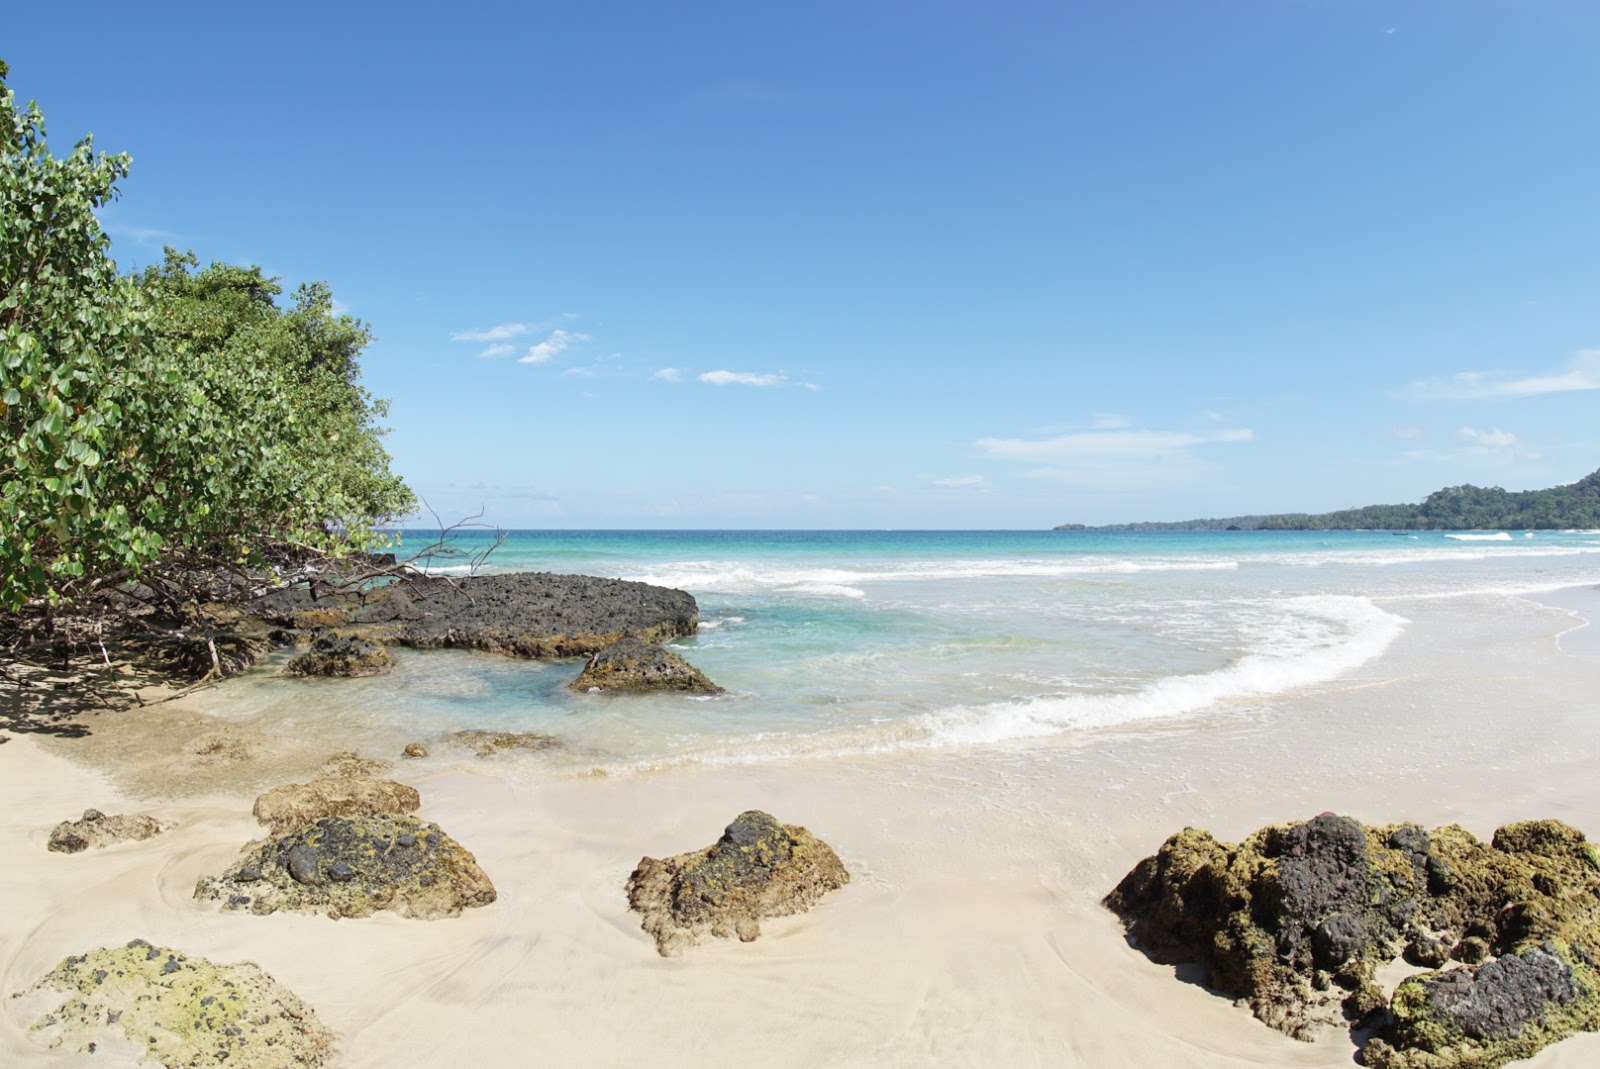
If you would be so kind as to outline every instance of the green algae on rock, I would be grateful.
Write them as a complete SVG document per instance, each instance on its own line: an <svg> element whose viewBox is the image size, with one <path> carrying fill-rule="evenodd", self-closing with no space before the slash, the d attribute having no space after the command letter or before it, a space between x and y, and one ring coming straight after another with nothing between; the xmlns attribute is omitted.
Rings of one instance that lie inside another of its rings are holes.
<svg viewBox="0 0 1600 1069"><path fill-rule="evenodd" d="M354 678L386 674L395 668L396 662L392 653L382 645L359 638L335 635L321 635L314 639L307 651L292 658L284 667L281 674L291 677L327 677Z"/></svg>
<svg viewBox="0 0 1600 1069"><path fill-rule="evenodd" d="M150 816L141 814L108 816L96 809L87 809L79 821L63 821L52 830L47 845L50 852L75 853L91 848L101 848L125 841L139 841L151 838L165 830L165 825Z"/></svg>
<svg viewBox="0 0 1600 1069"><path fill-rule="evenodd" d="M659 645L634 638L626 638L607 646L593 654L585 668L569 685L572 690L634 693L668 691L699 695L718 695L724 691L678 654Z"/></svg>
<svg viewBox="0 0 1600 1069"><path fill-rule="evenodd" d="M497 892L473 855L434 824L410 816L376 814L356 817L326 817L248 849L242 859L222 874L199 879L195 892L196 899L222 901L224 909L266 914L281 910L320 913L333 917L363 917L387 908L409 917L427 919L459 915L463 909L494 903Z"/></svg>
<svg viewBox="0 0 1600 1069"><path fill-rule="evenodd" d="M782 824L769 814L753 810L740 814L713 846L665 859L643 858L626 883L630 907L644 916L640 927L655 938L660 955L669 956L710 936L751 941L760 935L760 919L805 912L827 893L845 885L851 877L833 850L803 827Z"/></svg>
<svg viewBox="0 0 1600 1069"><path fill-rule="evenodd" d="M288 784L273 788L257 797L252 814L275 835L283 835L299 827L323 817L346 817L383 813L406 814L417 812L421 804L420 794L415 788L393 781L364 777L345 776L317 779L305 784Z"/></svg>
<svg viewBox="0 0 1600 1069"><path fill-rule="evenodd" d="M1323 814L1310 821L1262 829L1235 847L1192 827L1169 838L1157 854L1140 862L1104 901L1124 921L1131 941L1158 963L1202 962L1212 988L1245 1000L1259 1019L1297 1038L1311 1038L1321 1025L1368 1021L1376 1031L1362 1051L1365 1063L1378 1069L1488 1069L1525 1056L1574 1032L1600 1026L1600 860L1581 832L1552 819L1507 825L1487 845L1454 824L1429 831L1412 824L1366 827L1348 817ZM1375 980L1376 970L1399 956L1418 966L1436 969L1453 959L1468 964L1412 977L1401 984L1390 1002Z"/></svg>
<svg viewBox="0 0 1600 1069"><path fill-rule="evenodd" d="M43 1010L29 1032L49 1048L88 1053L120 1046L144 1062L188 1069L304 1069L325 1065L333 1053L334 1034L321 1024L310 1007L251 962L219 964L135 939L123 947L98 949L70 957L13 998L41 1004Z"/></svg>

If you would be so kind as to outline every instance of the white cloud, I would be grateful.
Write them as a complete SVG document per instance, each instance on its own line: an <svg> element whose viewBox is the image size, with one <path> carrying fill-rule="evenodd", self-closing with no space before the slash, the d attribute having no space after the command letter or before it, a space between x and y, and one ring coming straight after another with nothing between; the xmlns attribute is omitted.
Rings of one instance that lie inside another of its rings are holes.
<svg viewBox="0 0 1600 1069"><path fill-rule="evenodd" d="M498 343L489 346L482 350L479 355L486 358L495 358L509 355L516 351L516 346L509 343Z"/></svg>
<svg viewBox="0 0 1600 1069"><path fill-rule="evenodd" d="M1464 441L1475 446L1488 449L1505 449L1516 445L1518 440L1515 434L1504 431L1497 427L1490 430L1484 430L1469 426L1465 426L1459 429L1458 436Z"/></svg>
<svg viewBox="0 0 1600 1069"><path fill-rule="evenodd" d="M502 342L526 333L531 329L526 323L502 323L486 329L475 329L458 332L451 335L451 340L458 342Z"/></svg>
<svg viewBox="0 0 1600 1069"><path fill-rule="evenodd" d="M670 382L681 382L683 373L680 369L670 367L663 368L655 372L652 377Z"/></svg>
<svg viewBox="0 0 1600 1069"><path fill-rule="evenodd" d="M699 381L719 386L734 385L732 384L760 387L772 387L786 385L787 377L782 374L763 374L722 370L715 370L698 375Z"/></svg>
<svg viewBox="0 0 1600 1069"><path fill-rule="evenodd" d="M1126 416L1108 413L1100 413L1095 416L1092 425L1095 430L1118 430L1131 427L1132 423Z"/></svg>
<svg viewBox="0 0 1600 1069"><path fill-rule="evenodd" d="M546 363L575 344L590 340L588 335L556 329L546 340L531 346L525 355L519 358L519 362L531 364Z"/></svg>
<svg viewBox="0 0 1600 1069"><path fill-rule="evenodd" d="M336 298L330 298L330 313L335 316L344 316L350 314L350 307Z"/></svg>
<svg viewBox="0 0 1600 1069"><path fill-rule="evenodd" d="M931 479L932 485L949 488L974 488L986 485L986 479L980 475L959 476L936 478Z"/></svg>
<svg viewBox="0 0 1600 1069"><path fill-rule="evenodd" d="M1249 428L1230 428L1204 431L1156 431L1125 429L1076 431L1041 439L985 438L975 443L988 457L1037 464L1030 474L1079 484L1145 488L1161 485L1172 485L1194 478L1205 466L1195 451L1209 445L1251 442L1255 436Z"/></svg>
<svg viewBox="0 0 1600 1069"><path fill-rule="evenodd" d="M1547 374L1518 377L1506 371L1477 371L1463 372L1446 379L1423 380L1413 384L1410 391L1415 396L1431 399L1472 400L1534 396L1542 394L1600 389L1600 349L1589 349L1576 352L1564 368Z"/></svg>
<svg viewBox="0 0 1600 1069"><path fill-rule="evenodd" d="M1424 430L1420 427L1414 426L1398 427L1393 431L1393 435L1396 439L1407 441L1421 439L1424 435Z"/></svg>

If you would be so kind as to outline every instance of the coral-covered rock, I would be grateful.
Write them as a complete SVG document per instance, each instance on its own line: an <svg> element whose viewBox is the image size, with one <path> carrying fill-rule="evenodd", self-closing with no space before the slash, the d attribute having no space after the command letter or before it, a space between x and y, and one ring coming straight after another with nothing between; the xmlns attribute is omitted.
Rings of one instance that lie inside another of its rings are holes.
<svg viewBox="0 0 1600 1069"><path fill-rule="evenodd" d="M626 692L672 691L691 694L708 695L723 693L723 689L715 684L678 654L661 646L635 638L627 638L610 645L593 654L584 670L568 686L578 691Z"/></svg>
<svg viewBox="0 0 1600 1069"><path fill-rule="evenodd" d="M396 664L392 654L382 646L363 639L337 635L322 635L313 640L308 651L293 658L284 667L281 674L293 677L337 677L350 678L380 675L392 671Z"/></svg>
<svg viewBox="0 0 1600 1069"><path fill-rule="evenodd" d="M1297 1038L1310 1038L1320 1025L1372 1019L1377 1030L1362 1052L1366 1063L1379 1069L1490 1069L1577 1031L1600 1027L1600 858L1578 830L1552 820L1503 826L1489 846L1454 824L1428 832L1414 824L1368 828L1349 818L1325 814L1307 822L1263 829L1235 847L1192 828L1175 835L1125 877L1104 903L1123 918L1132 941L1158 962L1202 962L1212 987L1245 1000L1260 1019ZM1401 955L1413 963L1435 968L1453 958L1470 964L1410 978L1388 999L1375 980L1377 970ZM1370 1018L1389 1004L1387 1019Z"/></svg>
<svg viewBox="0 0 1600 1069"><path fill-rule="evenodd" d="M53 829L48 840L48 849L55 852L76 853L91 848L101 848L122 842L144 840L161 833L166 828L161 822L147 815L138 814L108 816L96 809L87 809L80 820L62 822Z"/></svg>
<svg viewBox="0 0 1600 1069"><path fill-rule="evenodd" d="M364 757L355 751L341 751L330 756L321 767L319 774L321 778L354 777L373 777L389 771L393 766L391 762L380 758Z"/></svg>
<svg viewBox="0 0 1600 1069"><path fill-rule="evenodd" d="M536 752L565 746L560 740L552 736L538 733L523 733L474 729L455 732L444 736L446 740L468 747L481 757L487 757L503 750L515 750Z"/></svg>
<svg viewBox="0 0 1600 1069"><path fill-rule="evenodd" d="M430 755L430 751L425 745L415 742L407 744L402 751L402 756L408 758L425 758Z"/></svg>
<svg viewBox="0 0 1600 1069"><path fill-rule="evenodd" d="M759 936L761 919L806 912L828 892L844 886L851 877L833 850L803 827L782 824L767 813L751 810L740 815L711 847L663 859L643 858L626 883L630 907L643 915L642 928L656 939L658 951L666 957L711 936L751 941Z"/></svg>
<svg viewBox="0 0 1600 1069"><path fill-rule="evenodd" d="M387 908L411 918L457 916L464 909L493 903L497 893L472 854L435 825L410 816L379 814L352 818L326 817L246 851L241 860L219 876L201 878L196 887L196 899L221 901L226 909L265 914L281 910L321 913L334 917L362 917Z"/></svg>
<svg viewBox="0 0 1600 1069"><path fill-rule="evenodd" d="M416 788L393 781L351 776L318 779L304 784L288 784L271 789L257 798L253 810L253 815L275 835L282 835L325 816L349 817L383 813L402 814L415 813L421 806L420 796Z"/></svg>
<svg viewBox="0 0 1600 1069"><path fill-rule="evenodd" d="M253 963L218 964L136 939L122 947L98 949L70 957L14 998L40 1012L29 1034L51 1050L65 1048L75 1053L111 1055L116 1064L144 1063L175 1067L246 1069L308 1069L326 1064L333 1052L334 1035L318 1021L313 1010ZM117 1050L128 1052L129 1061L117 1059Z"/></svg>

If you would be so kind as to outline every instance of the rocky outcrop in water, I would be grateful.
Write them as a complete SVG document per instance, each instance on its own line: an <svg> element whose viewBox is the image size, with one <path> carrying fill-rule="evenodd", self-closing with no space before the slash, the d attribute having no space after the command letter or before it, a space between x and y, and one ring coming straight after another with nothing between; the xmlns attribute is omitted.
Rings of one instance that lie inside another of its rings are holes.
<svg viewBox="0 0 1600 1069"><path fill-rule="evenodd" d="M587 655L628 636L655 642L696 632L699 614L693 597L682 591L629 581L542 573L508 573L473 577L414 579L366 592L311 591L300 586L268 594L254 603L251 610L278 627L304 630L310 625L337 629L339 634L385 644L425 648L477 649L517 656L547 658Z"/></svg>
<svg viewBox="0 0 1600 1069"><path fill-rule="evenodd" d="M1525 1056L1576 1031L1600 1028L1600 855L1579 831L1557 821L1533 821L1501 827L1488 845L1455 824L1428 831L1414 824L1367 828L1351 818L1324 814L1308 822L1264 828L1238 845L1219 842L1202 830L1188 829L1168 839L1157 854L1139 863L1104 901L1125 922L1131 941L1158 963L1201 962L1211 987L1244 1000L1260 1020L1298 1038L1311 1038L1322 1025L1365 1021L1377 1030L1363 1050L1364 1063L1377 1069L1488 1069ZM1464 964L1408 978L1389 998L1374 979L1378 969L1401 956L1414 965L1435 970L1453 960Z"/></svg>
<svg viewBox="0 0 1600 1069"><path fill-rule="evenodd" d="M111 1057L114 1064L129 1064L116 1057L120 1050L148 1065L242 1069L309 1069L327 1064L333 1052L334 1035L320 1023L312 1009L253 963L218 964L137 939L122 947L98 949L70 957L13 998L39 1012L29 1036L49 1048Z"/></svg>
<svg viewBox="0 0 1600 1069"><path fill-rule="evenodd" d="M282 669L282 675L293 677L334 677L351 678L381 675L392 671L396 663L393 655L384 647L364 639L341 635L323 635L314 639L307 651L292 658Z"/></svg>
<svg viewBox="0 0 1600 1069"><path fill-rule="evenodd" d="M720 694L724 691L678 654L659 645L634 638L627 638L611 644L593 654L584 670L569 685L573 690L634 693L668 691L700 695Z"/></svg>
<svg viewBox="0 0 1600 1069"><path fill-rule="evenodd" d="M87 809L80 820L62 822L53 829L48 840L48 849L55 852L76 853L91 848L101 848L122 842L144 840L161 833L166 828L161 822L147 815L138 814L109 816L95 809Z"/></svg>
<svg viewBox="0 0 1600 1069"><path fill-rule="evenodd" d="M241 860L220 875L200 879L194 897L223 902L223 908L265 914L281 910L327 914L331 917L363 917L386 908L410 917L427 919L459 915L462 910L495 902L496 890L471 853L433 824L410 816L378 814L358 817L325 817L246 851Z"/></svg>
<svg viewBox="0 0 1600 1069"><path fill-rule="evenodd" d="M303 784L288 784L271 789L257 798L253 808L253 815L275 835L279 836L324 817L351 817L387 813L400 815L414 813L421 807L420 793L414 788L394 781L352 776L319 779Z"/></svg>
<svg viewBox="0 0 1600 1069"><path fill-rule="evenodd" d="M480 757L488 757L505 750L536 752L563 747L561 740L549 735L537 733L524 733L473 729L455 732L444 736L444 740L464 746L472 750Z"/></svg>
<svg viewBox="0 0 1600 1069"><path fill-rule="evenodd" d="M740 814L713 846L665 859L642 858L626 884L630 907L643 915L641 927L655 939L659 953L667 957L710 936L751 941L759 936L761 919L806 912L827 893L845 885L851 877L833 850L802 827L781 824L769 814L753 810Z"/></svg>

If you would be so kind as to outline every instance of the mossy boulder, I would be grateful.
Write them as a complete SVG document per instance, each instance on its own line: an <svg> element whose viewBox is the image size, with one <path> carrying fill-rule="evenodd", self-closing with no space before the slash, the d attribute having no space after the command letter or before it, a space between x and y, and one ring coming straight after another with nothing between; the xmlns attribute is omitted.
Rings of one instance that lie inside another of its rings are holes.
<svg viewBox="0 0 1600 1069"><path fill-rule="evenodd" d="M109 816L95 809L87 809L80 820L62 822L53 829L48 840L48 849L55 852L76 853L91 848L103 848L120 842L145 840L161 833L166 828L161 822L147 815L139 814Z"/></svg>
<svg viewBox="0 0 1600 1069"><path fill-rule="evenodd" d="M630 907L643 915L642 928L655 939L659 953L667 957L710 936L751 941L759 936L761 919L806 912L828 892L847 884L851 876L831 848L802 827L782 824L765 812L751 810L740 815L711 847L663 859L643 858L626 883Z"/></svg>
<svg viewBox="0 0 1600 1069"><path fill-rule="evenodd" d="M594 653L585 668L569 685L574 690L587 691L635 693L668 691L699 695L721 694L723 690L678 654L659 645L628 637Z"/></svg>
<svg viewBox="0 0 1600 1069"><path fill-rule="evenodd" d="M141 1062L188 1069L303 1069L325 1065L333 1053L334 1035L320 1023L312 1009L253 963L218 964L137 939L122 947L98 949L69 958L13 998L41 1009L29 1033L48 1048L111 1055L114 1065ZM117 1052L126 1052L129 1062L117 1058Z"/></svg>
<svg viewBox="0 0 1600 1069"><path fill-rule="evenodd" d="M393 670L396 663L392 654L381 645L364 639L337 635L322 635L313 640L307 652L294 657L283 667L282 674L291 677L330 677L351 678L381 675Z"/></svg>
<svg viewBox="0 0 1600 1069"><path fill-rule="evenodd" d="M325 817L252 848L233 866L218 876L203 877L196 886L196 899L221 901L224 909L266 914L281 910L327 914L331 917L362 917L387 908L408 917L427 919L458 915L465 909L495 902L496 890L472 854L434 824L407 815L377 814L357 817Z"/></svg>
<svg viewBox="0 0 1600 1069"><path fill-rule="evenodd" d="M1454 824L1429 831L1412 824L1366 827L1350 818L1324 814L1307 822L1264 828L1237 845L1218 842L1203 830L1185 829L1136 866L1104 901L1124 922L1131 940L1156 962L1202 962L1211 987L1244 1000L1261 1020L1293 1036L1309 1039L1325 1024L1365 1023L1376 1031L1362 1055L1376 1069L1486 1069L1529 1054L1567 1035L1600 1025L1600 860L1581 832L1557 821L1535 821L1503 826L1488 845ZM1401 956L1414 965L1436 969L1453 959L1471 964L1411 977L1389 999L1374 979L1378 969Z"/></svg>
<svg viewBox="0 0 1600 1069"><path fill-rule="evenodd" d="M305 784L289 784L274 788L257 797L252 814L275 835L282 835L323 817L348 817L383 813L406 814L417 812L421 803L419 792L415 788L394 781L352 776L317 779Z"/></svg>

